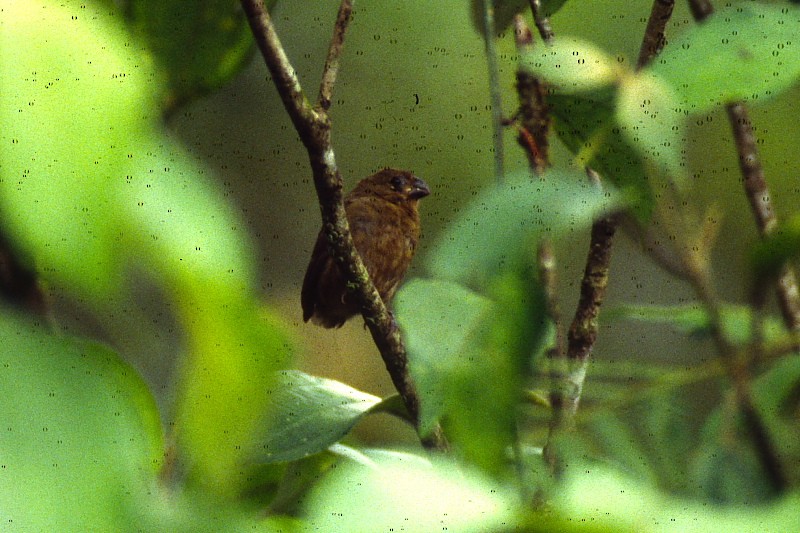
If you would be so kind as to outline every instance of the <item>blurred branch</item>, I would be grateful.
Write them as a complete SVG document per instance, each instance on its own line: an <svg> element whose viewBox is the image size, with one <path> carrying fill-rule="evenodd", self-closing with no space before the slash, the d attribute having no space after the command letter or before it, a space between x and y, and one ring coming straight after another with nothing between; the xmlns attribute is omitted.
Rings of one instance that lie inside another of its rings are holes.
<svg viewBox="0 0 800 533"><path fill-rule="evenodd" d="M670 18L674 7L674 0L654 0L637 61L637 68L640 69L649 63L654 57L660 53L666 41L665 36L666 25Z"/></svg>
<svg viewBox="0 0 800 533"><path fill-rule="evenodd" d="M732 127L744 184L745 193L749 201L759 233L763 238L773 232L778 223L756 145L756 141L747 109L741 102L726 105L729 121ZM784 322L790 330L800 331L800 298L797 280L794 270L787 264L782 269L777 279L776 292Z"/></svg>
<svg viewBox="0 0 800 533"><path fill-rule="evenodd" d="M541 37L545 43L549 45L554 37L554 33L550 25L549 19L541 14L541 4L540 0L529 0L534 22Z"/></svg>
<svg viewBox="0 0 800 533"><path fill-rule="evenodd" d="M788 484L777 449L762 417L755 405L750 389L751 379L747 365L735 357L735 352L723 335L721 318L706 270L696 267L690 256L686 262L689 267L690 282L710 314L716 344L733 384L738 405L742 412L757 454L766 473L774 487L779 491L785 490ZM736 144L745 185L745 191L756 219L756 223L762 236L770 233L777 223L771 203L770 195L759 159L754 137L746 109L742 103L730 103L727 109ZM777 285L786 324L794 331L800 321L800 315L794 315L795 310L800 308L797 301L797 287L793 272L784 267L784 279ZM695 20L701 23L715 11L709 0L689 0L690 8ZM786 291L784 284L794 282L793 287ZM784 310L784 299L790 307Z"/></svg>
<svg viewBox="0 0 800 533"><path fill-rule="evenodd" d="M492 110L492 134L494 153L494 164L495 178L498 183L502 183L504 179L504 154L502 101L500 83L499 67L495 42L496 31L493 0L483 0L483 24L490 88L490 95Z"/></svg>
<svg viewBox="0 0 800 533"><path fill-rule="evenodd" d="M597 336L599 327L598 320L608 281L614 236L619 223L618 215L610 215L595 221L591 229L590 245L580 291L579 301L567 335L566 360L553 365L553 378L555 382L550 396L553 409L545 455L546 459L555 473L559 474L560 466L553 445L561 433L573 426L581 396L589 362ZM666 25L672 13L671 1L655 0L644 35L637 67L642 68L658 53L663 45ZM594 170L587 168L588 177L598 188L602 186L600 176ZM552 39L552 30L547 33ZM535 18L538 12L534 9Z"/></svg>
<svg viewBox="0 0 800 533"><path fill-rule="evenodd" d="M342 179L336 163L330 135L331 123L327 112L336 78L341 51L352 8L352 0L342 0L322 77L317 105L312 107L304 93L295 71L284 51L263 0L241 0L254 36L285 107L308 153L320 206L323 225L331 251L348 284L359 302L366 323L394 384L413 419L418 422L419 402L415 387L408 372L406 352L399 329L378 293L354 245L343 205ZM423 440L423 444L430 448L445 449L447 444L439 430Z"/></svg>

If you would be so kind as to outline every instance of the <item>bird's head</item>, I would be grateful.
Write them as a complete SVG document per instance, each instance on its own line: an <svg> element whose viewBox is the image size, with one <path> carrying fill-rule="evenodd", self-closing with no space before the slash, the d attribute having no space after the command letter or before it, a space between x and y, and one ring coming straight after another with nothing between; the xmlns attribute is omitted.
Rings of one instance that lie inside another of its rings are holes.
<svg viewBox="0 0 800 533"><path fill-rule="evenodd" d="M414 202L430 194L430 190L425 182L408 171L386 168L360 182L352 192L353 195L372 194L380 197L392 203L399 204Z"/></svg>

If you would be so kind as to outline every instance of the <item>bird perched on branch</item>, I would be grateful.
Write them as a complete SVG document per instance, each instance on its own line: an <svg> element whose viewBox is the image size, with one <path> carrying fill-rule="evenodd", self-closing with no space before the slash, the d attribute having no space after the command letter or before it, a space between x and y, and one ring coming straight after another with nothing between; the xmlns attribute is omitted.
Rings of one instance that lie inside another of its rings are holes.
<svg viewBox="0 0 800 533"><path fill-rule="evenodd" d="M425 182L408 171L386 168L362 180L344 199L345 210L354 243L376 288L384 302L388 305L405 274L414 255L420 234L420 221L417 201L431 193ZM348 291L344 277L329 250L323 230L318 235L304 279L301 294L304 322L309 320L326 328L340 327L351 317L361 312L354 295Z"/></svg>

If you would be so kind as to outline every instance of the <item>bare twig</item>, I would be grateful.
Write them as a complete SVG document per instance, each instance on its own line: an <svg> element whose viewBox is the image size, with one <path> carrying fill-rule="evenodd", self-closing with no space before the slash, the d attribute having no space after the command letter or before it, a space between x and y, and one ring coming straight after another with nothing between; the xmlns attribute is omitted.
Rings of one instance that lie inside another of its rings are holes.
<svg viewBox="0 0 800 533"><path fill-rule="evenodd" d="M541 175L549 165L549 135L551 119L546 100L547 91L544 82L524 69L518 69L516 74L517 82L516 86L519 102L519 109L516 116L516 123L519 131L518 142L524 149L532 169L535 173ZM528 51L532 45L532 35L522 15L515 15L514 21L517 50L521 53Z"/></svg>
<svg viewBox="0 0 800 533"><path fill-rule="evenodd" d="M318 96L317 105L320 109L327 110L330 108L333 88L338 74L339 62L344 41L346 31L352 12L352 1L346 1L341 3L334 29L334 34L331 41L324 68Z"/></svg>
<svg viewBox="0 0 800 533"><path fill-rule="evenodd" d="M408 372L405 348L398 328L373 284L353 242L343 204L342 179L336 163L330 135L331 124L327 113L338 68L339 57L352 10L352 0L342 0L320 85L318 104L313 108L304 93L295 71L284 51L263 0L241 0L254 36L286 109L308 153L320 206L324 229L331 252L358 301L374 342L379 350L393 382L413 419L418 420L419 402L416 390ZM423 444L430 448L445 449L446 442L438 429L430 436L423 439Z"/></svg>

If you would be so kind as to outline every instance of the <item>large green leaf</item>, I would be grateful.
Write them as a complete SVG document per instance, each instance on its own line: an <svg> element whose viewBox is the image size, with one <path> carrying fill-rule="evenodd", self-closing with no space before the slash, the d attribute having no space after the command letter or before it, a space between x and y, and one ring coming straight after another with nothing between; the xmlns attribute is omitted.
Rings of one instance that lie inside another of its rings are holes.
<svg viewBox="0 0 800 533"><path fill-rule="evenodd" d="M577 157L578 162L599 172L603 178L611 183L625 195L626 203L639 220L645 223L649 221L656 203L656 196L648 179L641 153L633 147L615 118L615 90L610 88L600 91L578 95L567 95L553 94L547 98L554 120L554 129L559 138Z"/></svg>
<svg viewBox="0 0 800 533"><path fill-rule="evenodd" d="M0 147L0 204L5 228L49 278L98 296L109 292L122 280L121 259L126 244L120 239L122 216L116 192L129 172L132 139L142 140L157 117L155 96L160 90L159 79L142 50L129 40L110 8L90 3L33 1L27 2L3 2L3 29L0 33Z"/></svg>
<svg viewBox="0 0 800 533"><path fill-rule="evenodd" d="M146 386L133 369L107 348L100 345L52 335L44 328L12 319L0 315L0 337L4 338L0 352L0 418L3 428L0 438L0 506L6 526L28 531L122 530L128 525L120 523L122 511L147 498L154 487L164 451L160 421L155 403Z"/></svg>
<svg viewBox="0 0 800 533"><path fill-rule="evenodd" d="M417 278L404 285L398 293L395 302L395 312L404 332L410 357L410 368L420 395L421 408L419 424L421 433L428 433L444 414L456 407L451 402L448 379L465 379L472 375L471 369L477 368L466 355L474 338L475 333L496 309L492 301L456 283L440 280L425 280Z"/></svg>
<svg viewBox="0 0 800 533"><path fill-rule="evenodd" d="M489 279L500 270L516 270L523 264L528 264L533 256L537 244L543 238L560 239L589 227L594 218L620 204L619 195L609 190L602 191L590 184L583 173L552 169L541 179L534 180L526 175L511 179L504 185L490 187L468 206L443 234L428 261L428 269L435 277L467 283Z"/></svg>
<svg viewBox="0 0 800 533"><path fill-rule="evenodd" d="M690 112L703 112L723 103L742 99L761 100L778 94L797 82L800 72L800 44L797 40L800 30L800 9L786 5L739 2L719 10L704 22L670 39L665 49L649 68L672 86L682 107Z"/></svg>
<svg viewBox="0 0 800 533"><path fill-rule="evenodd" d="M406 285L397 295L396 312L407 338L410 370L420 393L420 431L424 433L432 428L435 422L441 421L449 440L464 458L492 475L500 475L506 471L506 453L516 441L517 408L522 394L522 385L532 360L542 346L547 332L544 301L540 288L524 271L506 271L494 277L487 288L487 299L449 281L416 279Z"/></svg>

